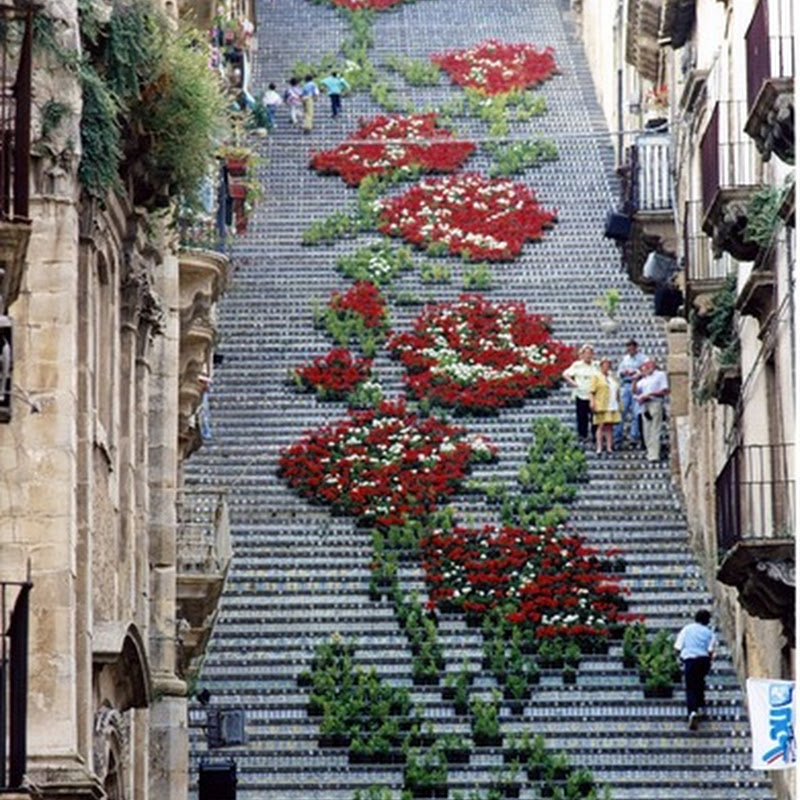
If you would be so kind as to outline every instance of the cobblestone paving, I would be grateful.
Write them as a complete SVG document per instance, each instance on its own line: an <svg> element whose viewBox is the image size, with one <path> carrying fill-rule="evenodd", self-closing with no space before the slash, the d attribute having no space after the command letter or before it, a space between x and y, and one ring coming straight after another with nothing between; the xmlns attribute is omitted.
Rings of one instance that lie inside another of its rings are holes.
<svg viewBox="0 0 800 800"><path fill-rule="evenodd" d="M410 656L388 603L368 600L369 534L290 493L275 475L278 452L306 429L343 415L342 407L294 393L286 383L288 370L327 350L331 342L312 326L312 304L349 285L334 269L336 257L376 238L368 235L327 247L302 248L299 237L312 221L354 204L355 192L335 177L320 177L307 169L309 149L333 147L363 117L379 111L366 93L345 97L343 117L330 120L325 99L318 105L316 130L303 137L282 113L276 133L263 142L260 172L266 193L247 234L236 241L233 286L220 305L222 366L217 369L212 400L213 437L189 464L190 483L229 486L235 553L228 586L200 683L212 692L215 706L246 709L248 744L212 754L237 759L240 800L351 800L355 790L375 783L388 786L400 797L402 767L348 765L346 752L318 748L316 723L306 713L306 692L295 683L317 644L335 632L358 638L358 661L398 684L411 686ZM492 299L525 299L529 310L553 315L554 336L575 343L593 339L601 351L620 356L626 339L635 334L647 352L663 357L665 346L648 300L626 282L616 249L602 237L604 217L615 196L613 154L569 12L558 0L424 0L375 17L373 63L395 54L421 58L439 50L469 46L489 37L554 47L560 73L541 89L547 100L547 115L512 126L511 136L549 137L558 144L560 159L524 176L546 208L558 208L559 224L540 242L527 245L519 261L495 267ZM712 717L697 733L686 730L682 698L645 700L633 670L621 670L618 646L581 664L577 687L563 687L558 674L546 675L520 722L504 716L503 729L543 732L550 747L566 749L574 764L590 767L619 800L760 800L773 796L761 774L749 771L748 741L741 694L724 648L711 679ZM575 509L574 523L593 543L621 546L627 557L632 610L646 615L649 628L676 630L699 604L710 602L700 571L688 548L683 512L671 489L666 464L647 465L638 452L624 452L590 466L591 479ZM256 86L285 82L296 59L313 60L338 48L349 29L335 11L301 0L260 0ZM528 445L528 424L535 415L554 415L571 422L566 390L492 418L469 421L471 428L488 434L501 448L500 464L476 470L477 476L512 479ZM450 773L450 791L485 791L492 767L502 762L501 751L485 751ZM453 620L441 632L450 667L480 660L480 635ZM442 702L439 688L414 687L413 696L437 730L469 731L467 723ZM397 287L427 298L454 299L462 290L463 264L449 258L454 280L447 286L422 285L417 271L402 278ZM620 289L622 328L612 336L601 334L595 298L612 285ZM411 90L387 71L401 101L412 100L418 107L457 94L455 86ZM397 367L380 354L375 363L387 396L400 390ZM202 737L203 709L192 708L193 765L206 754ZM460 117L457 131L476 140L486 136L486 124ZM392 306L394 327L404 329L420 307ZM485 507L463 496L455 500L459 510L489 519ZM421 588L421 575L408 567L401 577L406 588ZM479 154L467 168L484 170L489 161ZM521 798L538 798L537 789L523 784ZM487 676L479 684L489 690L494 680Z"/></svg>

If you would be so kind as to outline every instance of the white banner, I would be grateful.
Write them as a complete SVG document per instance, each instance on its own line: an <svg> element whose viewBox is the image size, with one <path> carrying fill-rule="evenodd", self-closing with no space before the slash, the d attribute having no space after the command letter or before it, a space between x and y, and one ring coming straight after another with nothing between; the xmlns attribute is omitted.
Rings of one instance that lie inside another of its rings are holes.
<svg viewBox="0 0 800 800"><path fill-rule="evenodd" d="M791 681L747 678L748 707L753 741L753 755L752 768L758 770L786 769L794 766L796 762L796 752L794 729L795 684Z"/></svg>

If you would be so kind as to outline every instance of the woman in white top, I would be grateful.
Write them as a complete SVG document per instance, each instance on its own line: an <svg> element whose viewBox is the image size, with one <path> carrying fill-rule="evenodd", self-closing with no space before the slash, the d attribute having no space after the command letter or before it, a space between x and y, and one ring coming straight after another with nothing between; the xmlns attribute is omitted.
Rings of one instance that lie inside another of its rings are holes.
<svg viewBox="0 0 800 800"><path fill-rule="evenodd" d="M589 427L591 415L590 400L591 395L590 390L593 376L598 373L598 368L594 361L594 350L592 345L587 343L582 346L578 353L579 359L572 363L563 373L563 377L567 384L573 388L572 396L575 400L577 433L580 440L589 440Z"/></svg>

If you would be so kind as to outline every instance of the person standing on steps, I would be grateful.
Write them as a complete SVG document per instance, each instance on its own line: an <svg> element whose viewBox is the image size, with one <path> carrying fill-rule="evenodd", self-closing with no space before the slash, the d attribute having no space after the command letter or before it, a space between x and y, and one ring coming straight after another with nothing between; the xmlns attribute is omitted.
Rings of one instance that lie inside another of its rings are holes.
<svg viewBox="0 0 800 800"><path fill-rule="evenodd" d="M660 460L660 440L663 417L663 403L669 392L667 377L663 371L657 368L656 364L651 358L642 363L641 376L635 381L633 389L634 395L641 411L644 440L647 460L652 463Z"/></svg>
<svg viewBox="0 0 800 800"><path fill-rule="evenodd" d="M638 450L641 446L640 416L633 394L633 384L640 375L640 371L643 364L649 358L638 350L638 344L635 339L631 339L626 342L626 353L620 361L617 372L621 383L621 419L614 432L614 443L618 449L623 445L624 437L624 428L626 419L630 414L631 420L629 434L629 442L631 447Z"/></svg>
<svg viewBox="0 0 800 800"><path fill-rule="evenodd" d="M689 728L693 731L697 729L701 717L705 715L705 680L710 670L716 642L714 634L709 625L711 617L709 610L701 609L696 612L693 622L684 626L678 634L674 646L680 657L684 675Z"/></svg>
<svg viewBox="0 0 800 800"><path fill-rule="evenodd" d="M329 96L331 105L331 114L333 118L337 117L341 110L341 95L350 89L349 83L335 71L332 71L330 75L320 81L322 86Z"/></svg>
<svg viewBox="0 0 800 800"><path fill-rule="evenodd" d="M284 92L283 99L289 110L291 125L296 126L300 124L302 119L303 107L302 89L298 78L292 77L289 81L289 85Z"/></svg>
<svg viewBox="0 0 800 800"><path fill-rule="evenodd" d="M303 116L302 127L303 133L310 134L313 128L314 112L314 107L315 99L319 96L320 92L314 80L313 76L309 74L304 77L304 84L301 92L303 107Z"/></svg>
<svg viewBox="0 0 800 800"><path fill-rule="evenodd" d="M272 131L275 127L278 107L284 102L276 89L276 83L270 83L262 99L262 103L266 111L267 130Z"/></svg>
<svg viewBox="0 0 800 800"><path fill-rule="evenodd" d="M610 358L601 358L599 370L592 376L590 384L590 407L593 413L593 423L596 428L596 451L598 455L602 452L604 439L607 453L613 452L613 431L620 418L619 408L620 394L620 385L615 374L611 370L612 363Z"/></svg>
<svg viewBox="0 0 800 800"><path fill-rule="evenodd" d="M580 441L589 442L589 432L591 415L590 400L590 387L593 376L598 372L598 368L594 361L594 350L592 344L586 343L578 351L579 358L568 367L563 373L563 377L566 383L573 388L572 395L575 401L577 434Z"/></svg>

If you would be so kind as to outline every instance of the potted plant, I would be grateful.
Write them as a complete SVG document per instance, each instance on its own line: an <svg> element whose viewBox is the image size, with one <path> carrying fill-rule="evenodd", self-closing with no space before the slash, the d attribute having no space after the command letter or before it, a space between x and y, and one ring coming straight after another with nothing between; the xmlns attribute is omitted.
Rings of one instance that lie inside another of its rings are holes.
<svg viewBox="0 0 800 800"><path fill-rule="evenodd" d="M619 323L616 318L621 298L619 290L615 288L610 288L602 295L595 300L595 304L599 306L605 314L605 318L601 320L600 326L603 332L608 334L613 333L619 328Z"/></svg>
<svg viewBox="0 0 800 800"><path fill-rule="evenodd" d="M471 703L472 716L472 724L473 740L476 746L483 747L500 747L502 743L502 736L500 728L498 705L498 694L493 691L491 700L486 701L476 697Z"/></svg>
<svg viewBox="0 0 800 800"><path fill-rule="evenodd" d="M565 664L562 670L562 680L565 685L572 685L576 683L577 679L577 671L575 667L571 664Z"/></svg>

